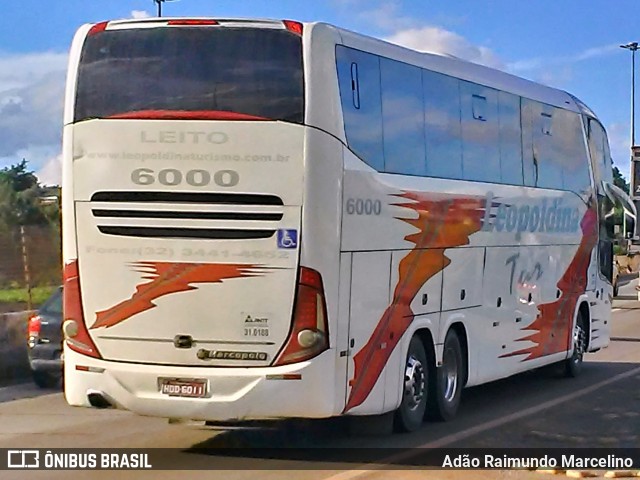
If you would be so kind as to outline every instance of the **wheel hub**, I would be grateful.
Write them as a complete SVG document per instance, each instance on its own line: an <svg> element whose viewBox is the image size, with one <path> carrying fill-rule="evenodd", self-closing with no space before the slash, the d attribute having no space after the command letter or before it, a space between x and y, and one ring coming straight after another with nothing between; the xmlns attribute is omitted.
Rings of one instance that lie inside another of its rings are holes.
<svg viewBox="0 0 640 480"><path fill-rule="evenodd" d="M420 405L425 394L425 384L426 384L424 367L420 360L413 356L409 356L405 370L404 393L405 398L407 401L407 407L411 410L416 410Z"/></svg>
<svg viewBox="0 0 640 480"><path fill-rule="evenodd" d="M442 369L441 373L444 379L443 386L443 396L446 401L450 402L454 400L456 394L458 382L458 361L454 349L447 349L444 353Z"/></svg>
<svg viewBox="0 0 640 480"><path fill-rule="evenodd" d="M586 349L586 333L581 323L578 323L574 330L574 353L573 357L575 363L579 363L582 359Z"/></svg>

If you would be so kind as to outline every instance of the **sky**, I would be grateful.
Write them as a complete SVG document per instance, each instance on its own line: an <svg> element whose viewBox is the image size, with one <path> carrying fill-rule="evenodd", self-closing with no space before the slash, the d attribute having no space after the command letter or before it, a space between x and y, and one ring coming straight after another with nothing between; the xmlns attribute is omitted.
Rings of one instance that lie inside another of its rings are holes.
<svg viewBox="0 0 640 480"><path fill-rule="evenodd" d="M594 110L608 131L614 164L628 177L630 152L631 84L631 53L618 45L640 40L640 1L631 0L408 0L177 0L163 3L163 16L255 17L325 22L423 51L451 54L470 61L483 64L570 92ZM117 19L156 16L154 0L0 0L0 168L13 164L25 158L44 184L58 184L61 176L62 107L68 50L74 33L81 24ZM635 75L640 81L640 51ZM636 119L640 114L640 102L636 102Z"/></svg>

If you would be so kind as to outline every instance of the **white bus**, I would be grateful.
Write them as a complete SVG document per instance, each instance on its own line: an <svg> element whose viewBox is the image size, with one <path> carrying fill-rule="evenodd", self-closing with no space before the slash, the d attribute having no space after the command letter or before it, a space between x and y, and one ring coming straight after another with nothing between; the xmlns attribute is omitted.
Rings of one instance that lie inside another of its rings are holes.
<svg viewBox="0 0 640 480"><path fill-rule="evenodd" d="M321 23L303 24L291 21L157 18L107 22L80 27L71 48L64 121L63 173L65 397L72 406L115 407L151 416L211 421L290 417L393 416L398 430L417 430L425 417L451 419L458 409L462 389L553 363L563 363L569 376L579 372L584 354L608 346L612 295L612 203L625 200L613 183L606 133L594 114L573 96L508 74L446 56L423 54Z"/></svg>

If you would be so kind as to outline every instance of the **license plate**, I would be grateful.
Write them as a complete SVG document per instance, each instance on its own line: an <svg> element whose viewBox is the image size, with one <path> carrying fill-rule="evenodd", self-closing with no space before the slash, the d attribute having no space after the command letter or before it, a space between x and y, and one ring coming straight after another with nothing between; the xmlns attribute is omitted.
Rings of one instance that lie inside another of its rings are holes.
<svg viewBox="0 0 640 480"><path fill-rule="evenodd" d="M178 379L160 378L159 380L161 393L170 396L177 397L200 398L206 397L207 391L207 384L206 380L194 379Z"/></svg>

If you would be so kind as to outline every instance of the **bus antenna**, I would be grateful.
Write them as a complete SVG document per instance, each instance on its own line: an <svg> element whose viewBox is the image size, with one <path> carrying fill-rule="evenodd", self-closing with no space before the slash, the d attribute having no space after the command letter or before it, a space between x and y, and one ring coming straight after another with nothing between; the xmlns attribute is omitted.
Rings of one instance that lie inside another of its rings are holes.
<svg viewBox="0 0 640 480"><path fill-rule="evenodd" d="M153 1L157 6L157 16L160 17L162 16L162 5L164 2L171 1L178 1L176 0L153 0Z"/></svg>

